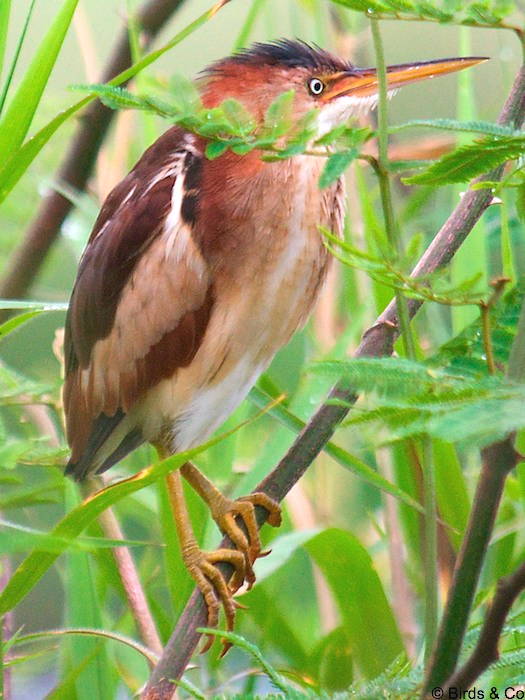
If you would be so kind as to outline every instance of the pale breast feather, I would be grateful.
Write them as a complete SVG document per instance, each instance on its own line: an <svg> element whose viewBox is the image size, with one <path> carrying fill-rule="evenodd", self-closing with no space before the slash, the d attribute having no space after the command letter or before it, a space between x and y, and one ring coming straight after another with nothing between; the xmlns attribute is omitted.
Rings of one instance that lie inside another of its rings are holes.
<svg viewBox="0 0 525 700"><path fill-rule="evenodd" d="M108 466L115 461L103 449L106 442L119 460L125 455L126 434L116 445L110 439L132 405L154 385L191 361L199 346L207 326L214 300L212 283L207 266L192 236L192 229L198 214L198 193L202 156L192 136L175 127L162 136L144 155L124 181L110 194L102 209L81 262L68 313L66 325L66 375L64 395L68 439L72 448L72 457L68 470L81 479L90 470ZM139 437L135 433L129 449L135 448Z"/></svg>

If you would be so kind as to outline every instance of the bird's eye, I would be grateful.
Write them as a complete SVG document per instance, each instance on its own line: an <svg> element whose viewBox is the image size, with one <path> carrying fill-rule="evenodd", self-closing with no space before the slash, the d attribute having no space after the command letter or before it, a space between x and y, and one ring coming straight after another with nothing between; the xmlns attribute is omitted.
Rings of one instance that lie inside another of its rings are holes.
<svg viewBox="0 0 525 700"><path fill-rule="evenodd" d="M321 94L325 90L325 85L320 79L316 78L312 78L309 82L308 86L309 90L312 95L317 96Z"/></svg>

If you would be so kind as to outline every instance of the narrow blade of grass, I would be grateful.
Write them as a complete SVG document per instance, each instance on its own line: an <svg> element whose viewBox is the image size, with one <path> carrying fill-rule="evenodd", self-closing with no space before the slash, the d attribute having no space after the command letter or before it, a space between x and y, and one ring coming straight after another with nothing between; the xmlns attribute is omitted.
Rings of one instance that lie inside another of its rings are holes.
<svg viewBox="0 0 525 700"><path fill-rule="evenodd" d="M0 114L2 114L6 99L18 61L19 56L27 33L28 28L35 4L36 0L32 0L26 15L23 27L20 33L14 53L10 68L5 78L0 95ZM1 51L0 58L0 76L5 52L9 20L10 0L2 4L0 7L2 25L1 29L3 36L0 40L2 44L0 47Z"/></svg>
<svg viewBox="0 0 525 700"><path fill-rule="evenodd" d="M69 551L65 570L66 610L67 627L102 628L101 610L97 598L94 573L95 561L87 552ZM69 652L65 659L65 678L71 669L81 665L85 658L91 658L91 663L87 664L83 671L74 681L77 700L90 700L94 697L113 696L117 679L109 660L107 648L99 639L87 636L73 636L68 641ZM66 490L66 507L71 508L78 504L77 487L69 480Z"/></svg>
<svg viewBox="0 0 525 700"><path fill-rule="evenodd" d="M37 50L11 102L0 123L0 152L6 160L22 145L30 126L51 72L54 66L77 5L78 0L65 0Z"/></svg>
<svg viewBox="0 0 525 700"><path fill-rule="evenodd" d="M5 53L9 23L11 4L11 0L4 0L0 4L0 77L2 76Z"/></svg>
<svg viewBox="0 0 525 700"><path fill-rule="evenodd" d="M18 315L6 321L0 325L0 340L2 339L34 317L41 314L43 310L33 310Z"/></svg>

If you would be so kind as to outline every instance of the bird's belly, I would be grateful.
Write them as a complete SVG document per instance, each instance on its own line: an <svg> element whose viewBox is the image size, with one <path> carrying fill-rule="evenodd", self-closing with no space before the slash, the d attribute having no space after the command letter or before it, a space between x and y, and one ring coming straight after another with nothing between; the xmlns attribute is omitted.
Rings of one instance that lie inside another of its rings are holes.
<svg viewBox="0 0 525 700"><path fill-rule="evenodd" d="M251 357L246 356L238 361L234 368L227 374L221 377L219 381L203 386L196 390L184 410L173 420L171 435L171 448L180 451L198 445L209 437L228 417L246 397L249 391L265 367L254 363Z"/></svg>
<svg viewBox="0 0 525 700"><path fill-rule="evenodd" d="M244 399L261 374L268 366L276 353L308 317L324 274L325 265L320 265L317 254L311 261L303 253L290 268L276 266L273 275L265 276L266 282L229 299L220 294L224 301L214 312L201 346L189 367L179 369L174 377L163 381L148 393L140 409L144 437L155 443L161 442L169 449L175 451L186 450L206 440L226 419Z"/></svg>

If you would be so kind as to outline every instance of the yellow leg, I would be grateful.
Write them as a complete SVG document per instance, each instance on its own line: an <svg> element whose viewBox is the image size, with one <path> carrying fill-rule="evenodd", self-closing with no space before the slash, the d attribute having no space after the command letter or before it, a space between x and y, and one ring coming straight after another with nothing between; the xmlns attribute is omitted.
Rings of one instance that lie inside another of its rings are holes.
<svg viewBox="0 0 525 700"><path fill-rule="evenodd" d="M242 583L246 575L245 558L241 552L233 549L221 549L211 552L205 552L201 550L195 538L184 498L182 480L180 471L176 470L167 476L167 485L176 528L181 547L182 558L190 574L194 579L204 598L208 612L207 626L216 627L218 623L220 606L224 607L228 631L233 630L235 618L235 611L237 607L241 607L233 598L233 593ZM232 583L235 587L230 587L222 574L214 565L220 562L226 562L234 568ZM209 636L201 652L208 650L213 642L213 637ZM223 642L225 647L223 653L228 649L229 645Z"/></svg>
<svg viewBox="0 0 525 700"><path fill-rule="evenodd" d="M252 566L257 557L264 555L261 551L261 544L255 514L255 506L263 506L268 512L268 523L278 528L281 521L281 511L279 505L272 499L264 493L255 493L235 500L225 497L192 463L186 463L180 469L181 473L208 505L213 518L223 533L228 535L239 551L243 553L245 557L246 573L245 577L249 588L254 583L255 577ZM236 519L241 518L246 528L247 536Z"/></svg>

